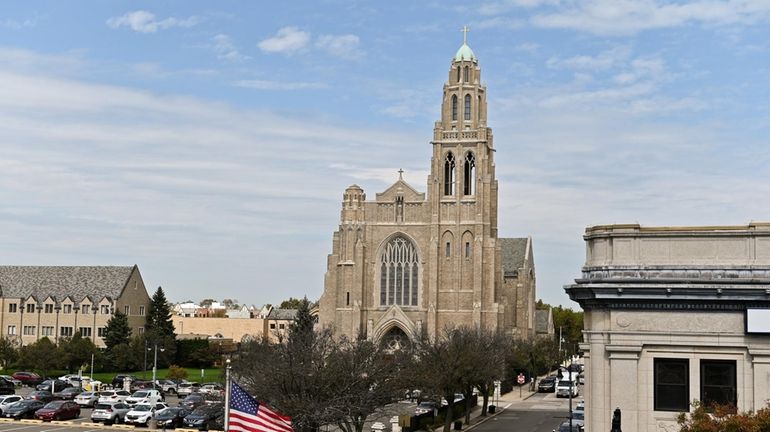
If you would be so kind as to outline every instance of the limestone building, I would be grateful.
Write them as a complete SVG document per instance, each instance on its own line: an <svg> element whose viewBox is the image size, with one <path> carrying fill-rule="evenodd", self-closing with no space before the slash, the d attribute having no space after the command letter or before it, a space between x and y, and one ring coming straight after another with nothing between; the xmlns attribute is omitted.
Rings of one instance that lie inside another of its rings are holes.
<svg viewBox="0 0 770 432"><path fill-rule="evenodd" d="M579 303L585 312L584 325L585 378L586 431L609 431L612 413L617 406L622 410L622 431L627 432L679 431L675 420L679 413L689 411L692 400L733 405L740 411L756 411L767 406L770 396L770 231L769 223L754 223L744 226L700 227L642 227L638 225L595 226L585 229L586 259L581 276L565 288L571 299Z"/></svg>
<svg viewBox="0 0 770 432"><path fill-rule="evenodd" d="M45 337L54 341L62 337L70 337L79 331L82 337L91 339L96 346L104 348L103 333L107 322L117 310L126 314L133 334L139 334L143 332L150 300L138 267L134 266L0 266L0 327L3 337L14 338L24 346Z"/></svg>
<svg viewBox="0 0 770 432"><path fill-rule="evenodd" d="M353 336L363 331L369 338L393 344L402 343L426 331L431 337L448 325L477 325L529 337L534 331L535 279L531 239L498 239L498 184L495 174L493 134L487 123L487 88L483 85L478 59L465 42L453 58L443 90L440 118L434 125L431 160L426 192L419 191L398 176L396 182L369 201L360 186L352 185L344 191L339 229L333 235L332 251L328 258L323 292L319 307L319 321L322 326L334 326L337 332Z"/></svg>

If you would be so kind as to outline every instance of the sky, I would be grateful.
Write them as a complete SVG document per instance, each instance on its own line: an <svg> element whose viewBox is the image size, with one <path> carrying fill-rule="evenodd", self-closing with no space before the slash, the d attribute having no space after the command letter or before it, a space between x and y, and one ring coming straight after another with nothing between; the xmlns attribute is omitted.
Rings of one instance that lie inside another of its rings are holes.
<svg viewBox="0 0 770 432"><path fill-rule="evenodd" d="M7 265L138 265L150 292L162 285L170 301L234 298L245 304L277 303L290 297L319 298L345 187L356 182L372 198L395 181L402 167L406 181L425 192L431 149L430 141L451 59L462 42L461 26L469 25L468 43L477 55L488 92L489 123L495 135L500 237L533 237L538 299L575 308L562 289L580 274L585 255L582 234L588 225L635 222L644 225L738 225L766 219L770 194L770 2L763 0L673 0L305 1L46 1L0 2L0 262Z"/></svg>

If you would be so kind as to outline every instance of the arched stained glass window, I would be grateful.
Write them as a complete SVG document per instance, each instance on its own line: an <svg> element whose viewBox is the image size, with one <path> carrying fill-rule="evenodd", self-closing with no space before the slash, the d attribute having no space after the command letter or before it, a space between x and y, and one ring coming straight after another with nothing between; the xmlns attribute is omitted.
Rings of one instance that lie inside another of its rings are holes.
<svg viewBox="0 0 770 432"><path fill-rule="evenodd" d="M419 258L414 244L404 237L398 236L388 242L383 249L380 259L380 303L382 305L417 306L418 290Z"/></svg>
<svg viewBox="0 0 770 432"><path fill-rule="evenodd" d="M473 153L469 151L466 154L464 166L464 176L463 180L464 185L463 192L464 195L474 195L475 175L475 157Z"/></svg>
<svg viewBox="0 0 770 432"><path fill-rule="evenodd" d="M452 152L448 152L445 158L444 169L444 195L451 196L449 195L454 195L455 175L455 170L456 164L454 156Z"/></svg>
<svg viewBox="0 0 770 432"><path fill-rule="evenodd" d="M452 98L452 111L451 115L453 121L457 120L458 110L458 100L457 95L453 95Z"/></svg>
<svg viewBox="0 0 770 432"><path fill-rule="evenodd" d="M471 120L471 98L470 94L465 95L464 104L464 119L467 120Z"/></svg>

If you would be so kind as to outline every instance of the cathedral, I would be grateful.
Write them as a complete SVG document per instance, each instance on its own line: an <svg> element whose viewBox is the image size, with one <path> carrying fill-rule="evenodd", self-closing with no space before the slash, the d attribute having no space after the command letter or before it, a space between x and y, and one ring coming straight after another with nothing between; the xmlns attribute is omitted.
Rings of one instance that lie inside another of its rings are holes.
<svg viewBox="0 0 770 432"><path fill-rule="evenodd" d="M369 201L359 185L352 185L344 191L339 229L333 235L332 253L328 255L323 294L319 302L319 324L334 327L336 333L351 336L361 335L396 347L424 333L432 337L447 327L465 325L498 329L523 338L533 337L535 330L535 272L531 238L498 238L498 184L495 174L493 134L487 123L487 89L482 83L478 59L465 40L452 60L447 81L444 85L440 120L435 123L430 171L425 192L421 192L403 180L400 170L396 182Z"/></svg>

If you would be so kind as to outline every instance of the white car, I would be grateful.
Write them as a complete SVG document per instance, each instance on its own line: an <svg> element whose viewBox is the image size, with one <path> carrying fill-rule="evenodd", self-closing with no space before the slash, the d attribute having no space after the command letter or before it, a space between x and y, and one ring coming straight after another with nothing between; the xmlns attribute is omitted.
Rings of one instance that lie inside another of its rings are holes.
<svg viewBox="0 0 770 432"><path fill-rule="evenodd" d="M125 415L124 422L128 424L142 425L147 426L154 415L156 411L160 411L169 407L164 403L157 403L153 404L145 403L140 403L134 407Z"/></svg>
<svg viewBox="0 0 770 432"><path fill-rule="evenodd" d="M100 392L100 396L98 400L99 404L120 402L124 402L131 394L124 390L117 390L115 391L112 390L108 391L104 391Z"/></svg>
<svg viewBox="0 0 770 432"><path fill-rule="evenodd" d="M197 392L200 388L200 384L193 382L181 382L177 387L177 393L180 398Z"/></svg>
<svg viewBox="0 0 770 432"><path fill-rule="evenodd" d="M209 383L201 386L198 392L204 394L221 395L224 393L224 387L217 383Z"/></svg>
<svg viewBox="0 0 770 432"><path fill-rule="evenodd" d="M2 415L5 409L9 406L13 404L22 400L22 396L16 395L8 395L4 396L0 396L0 415Z"/></svg>
<svg viewBox="0 0 770 432"><path fill-rule="evenodd" d="M164 399L158 390L147 389L149 390L139 390L135 392L124 400L128 405L144 404L153 404L161 402Z"/></svg>
<svg viewBox="0 0 770 432"><path fill-rule="evenodd" d="M84 392L75 397L74 402L83 407L93 407L97 402L100 396L100 392L93 392L87 391L89 392Z"/></svg>

